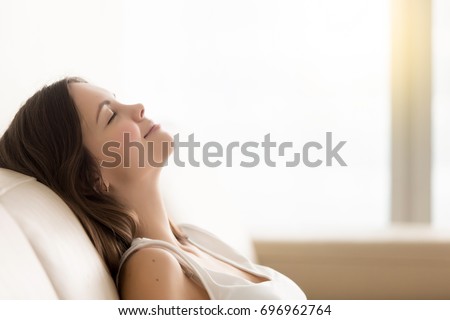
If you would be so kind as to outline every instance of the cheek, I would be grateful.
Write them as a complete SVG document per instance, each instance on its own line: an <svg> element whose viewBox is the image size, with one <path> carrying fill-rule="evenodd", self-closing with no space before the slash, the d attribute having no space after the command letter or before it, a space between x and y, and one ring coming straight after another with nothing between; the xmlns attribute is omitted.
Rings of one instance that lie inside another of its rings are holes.
<svg viewBox="0 0 450 320"><path fill-rule="evenodd" d="M141 139L141 134L139 128L136 124L124 123L118 123L114 128L114 129L108 136L108 137L111 141L115 141L120 143L121 145L127 141L140 141Z"/></svg>
<svg viewBox="0 0 450 320"><path fill-rule="evenodd" d="M99 133L94 138L85 140L85 144L87 148L98 160L111 161L112 158L118 155L122 157L124 156L124 149L126 149L134 142L136 143L141 141L141 134L139 128L137 125L122 123L124 124L117 123L113 129L106 134Z"/></svg>
<svg viewBox="0 0 450 320"><path fill-rule="evenodd" d="M139 128L136 124L128 123L116 123L113 129L108 134L104 140L101 147L101 159L107 161L112 161L112 158L119 167L125 166L129 166L133 167L143 155L142 154L143 147L138 147L136 146L142 143L141 133Z"/></svg>

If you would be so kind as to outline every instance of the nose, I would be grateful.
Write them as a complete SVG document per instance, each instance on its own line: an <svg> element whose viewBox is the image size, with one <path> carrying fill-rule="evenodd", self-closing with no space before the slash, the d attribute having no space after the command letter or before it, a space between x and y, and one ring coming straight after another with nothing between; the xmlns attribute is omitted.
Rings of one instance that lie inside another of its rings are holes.
<svg viewBox="0 0 450 320"><path fill-rule="evenodd" d="M133 105L133 118L137 121L141 121L144 117L145 109L143 105L139 103L140 104L137 104Z"/></svg>

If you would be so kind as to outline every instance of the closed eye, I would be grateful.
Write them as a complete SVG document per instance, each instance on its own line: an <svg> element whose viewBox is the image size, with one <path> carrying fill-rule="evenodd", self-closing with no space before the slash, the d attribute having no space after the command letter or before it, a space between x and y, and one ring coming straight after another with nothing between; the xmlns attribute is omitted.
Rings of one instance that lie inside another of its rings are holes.
<svg viewBox="0 0 450 320"><path fill-rule="evenodd" d="M113 112L112 116L110 118L107 123L108 126L113 120L116 116L118 114L115 112Z"/></svg>

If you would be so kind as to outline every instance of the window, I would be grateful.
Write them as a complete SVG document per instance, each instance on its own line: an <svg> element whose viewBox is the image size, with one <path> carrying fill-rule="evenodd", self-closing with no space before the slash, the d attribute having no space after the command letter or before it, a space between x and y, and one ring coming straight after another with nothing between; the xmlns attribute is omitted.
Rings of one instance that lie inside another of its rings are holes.
<svg viewBox="0 0 450 320"><path fill-rule="evenodd" d="M450 216L449 212L450 204L450 127L449 125L450 117L450 45L448 39L450 32L450 22L449 18L450 10L450 2L442 0L434 0L433 3L433 130L434 145L433 160L433 183L432 187L433 193L433 225L440 227L448 227L450 224Z"/></svg>

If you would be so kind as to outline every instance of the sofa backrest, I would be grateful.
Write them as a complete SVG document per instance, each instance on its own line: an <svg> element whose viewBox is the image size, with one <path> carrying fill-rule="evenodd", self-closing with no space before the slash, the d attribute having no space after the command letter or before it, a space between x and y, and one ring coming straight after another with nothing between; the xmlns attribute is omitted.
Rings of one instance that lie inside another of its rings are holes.
<svg viewBox="0 0 450 320"><path fill-rule="evenodd" d="M105 265L92 244L80 223L66 204L51 190L31 177L9 170L0 167L0 299L117 299L118 295L113 281Z"/></svg>

